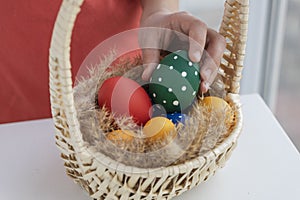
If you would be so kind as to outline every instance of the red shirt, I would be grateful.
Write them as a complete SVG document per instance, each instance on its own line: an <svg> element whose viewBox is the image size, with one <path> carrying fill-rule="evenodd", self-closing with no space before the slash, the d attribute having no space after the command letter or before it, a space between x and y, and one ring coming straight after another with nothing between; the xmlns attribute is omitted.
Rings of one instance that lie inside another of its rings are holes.
<svg viewBox="0 0 300 200"><path fill-rule="evenodd" d="M53 26L62 0L44 0L6 1L2 0L0 3L0 102L0 123L2 123L50 117L50 105L48 84L49 80L48 61L50 42ZM72 37L71 52L71 61L73 68L73 77L75 77L77 71L84 59L92 49L102 41L113 35L123 31L138 27L140 18L141 10L139 0L86 0L83 5L82 9L77 18Z"/></svg>

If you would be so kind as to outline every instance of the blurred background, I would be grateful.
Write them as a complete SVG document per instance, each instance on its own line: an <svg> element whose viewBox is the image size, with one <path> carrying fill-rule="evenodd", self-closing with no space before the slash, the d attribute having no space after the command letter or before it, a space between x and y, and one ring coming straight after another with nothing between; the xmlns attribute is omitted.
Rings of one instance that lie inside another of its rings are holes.
<svg viewBox="0 0 300 200"><path fill-rule="evenodd" d="M249 28L244 73L241 85L241 94L259 93L264 99L299 151L300 151L300 106L298 105L300 102L300 0L268 0L250 1L250 5ZM180 1L180 8L190 12L206 22L211 28L218 29L222 19L222 15L224 0L206 0L204 4L203 1L191 0Z"/></svg>

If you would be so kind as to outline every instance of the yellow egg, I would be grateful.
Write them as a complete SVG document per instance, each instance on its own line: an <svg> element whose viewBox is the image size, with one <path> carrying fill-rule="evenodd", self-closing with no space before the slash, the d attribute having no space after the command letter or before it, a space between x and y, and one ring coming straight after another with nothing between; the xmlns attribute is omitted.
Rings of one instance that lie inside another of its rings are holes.
<svg viewBox="0 0 300 200"><path fill-rule="evenodd" d="M231 109L228 103L223 99L218 97L212 96L207 96L209 97L205 97L202 101L202 103L205 107L206 105L209 109L222 110L227 109Z"/></svg>
<svg viewBox="0 0 300 200"><path fill-rule="evenodd" d="M123 142L129 142L133 140L135 136L135 135L132 131L124 130L115 130L115 131L107 133L106 138L114 142L120 143Z"/></svg>
<svg viewBox="0 0 300 200"><path fill-rule="evenodd" d="M210 112L215 112L219 118L221 118L225 117L226 119L226 124L230 126L232 124L233 120L233 111L229 104L223 99L218 97L212 96L207 96L209 97L205 97L203 100L199 100L201 101L201 105L205 106L208 110ZM223 115L225 114L226 116Z"/></svg>
<svg viewBox="0 0 300 200"><path fill-rule="evenodd" d="M173 139L176 135L176 131L175 126L168 118L162 117L154 117L147 122L143 128L143 133L146 138L147 138L151 141L163 140L164 139L171 134L173 134L171 136Z"/></svg>

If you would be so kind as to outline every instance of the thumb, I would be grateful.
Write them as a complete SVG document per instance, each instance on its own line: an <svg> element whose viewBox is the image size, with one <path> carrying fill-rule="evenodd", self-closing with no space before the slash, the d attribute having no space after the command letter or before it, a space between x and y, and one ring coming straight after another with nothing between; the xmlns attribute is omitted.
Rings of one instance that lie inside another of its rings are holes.
<svg viewBox="0 0 300 200"><path fill-rule="evenodd" d="M145 81L149 81L150 78L154 70L158 64L159 62L160 51L157 49L143 49L142 52L143 62L144 66L144 70L142 75L142 79Z"/></svg>

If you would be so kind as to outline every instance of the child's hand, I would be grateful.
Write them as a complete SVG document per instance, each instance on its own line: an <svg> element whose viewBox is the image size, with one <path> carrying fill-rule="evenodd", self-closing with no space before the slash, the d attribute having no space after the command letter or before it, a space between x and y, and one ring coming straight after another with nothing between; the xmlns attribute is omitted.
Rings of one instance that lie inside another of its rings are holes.
<svg viewBox="0 0 300 200"><path fill-rule="evenodd" d="M207 28L206 24L197 18L185 12L181 12L173 13L167 10L162 10L149 14L143 14L141 21L141 27L158 27L152 31L147 30L140 32L139 38L141 46L146 47L152 47L150 48L143 48L143 61L145 65L145 69L142 76L143 80L149 80L150 77L157 63L159 63L160 49L166 49L175 42L183 38L179 36L174 36L169 29L174 30L175 34L177 32L184 34L188 40L188 51L190 59L194 62L202 62L200 75L202 79L200 90L204 93L208 90L210 85L216 77L219 64L226 46L226 42L223 36L211 29ZM167 28L165 29L158 29L160 28Z"/></svg>

